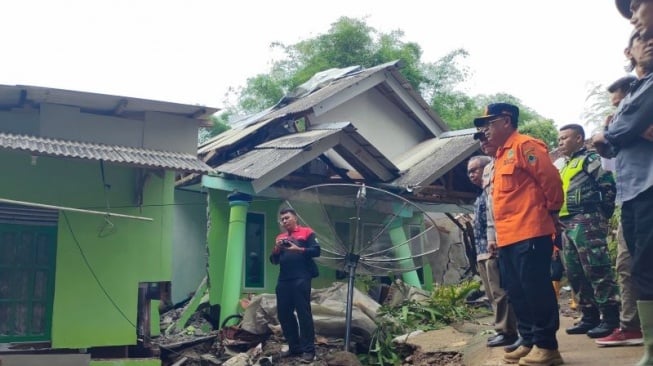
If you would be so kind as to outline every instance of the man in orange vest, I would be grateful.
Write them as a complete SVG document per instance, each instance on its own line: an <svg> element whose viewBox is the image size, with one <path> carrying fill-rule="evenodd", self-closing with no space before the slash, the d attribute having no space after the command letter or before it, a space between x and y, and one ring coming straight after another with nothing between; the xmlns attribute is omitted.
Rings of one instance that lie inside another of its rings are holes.
<svg viewBox="0 0 653 366"><path fill-rule="evenodd" d="M504 354L504 362L525 365L558 365L563 364L555 334L559 327L558 305L551 280L551 260L553 249L553 235L560 230L558 214L564 199L560 175L549 157L546 145L541 141L517 132L519 108L509 103L495 103L487 106L485 114L474 120L474 124L486 137L491 144L499 147L496 154L494 173L492 177L493 187L492 197L502 282L508 294L518 321L519 332L523 339L522 345L514 351Z"/></svg>

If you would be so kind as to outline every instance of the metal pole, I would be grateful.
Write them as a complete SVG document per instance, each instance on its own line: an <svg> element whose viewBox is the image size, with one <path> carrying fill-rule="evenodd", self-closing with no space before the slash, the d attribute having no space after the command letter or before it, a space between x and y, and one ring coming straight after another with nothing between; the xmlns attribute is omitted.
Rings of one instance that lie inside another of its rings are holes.
<svg viewBox="0 0 653 366"><path fill-rule="evenodd" d="M90 214L101 215L111 217L117 217L133 219L147 221L153 221L152 218L136 216L120 214L90 210L61 206L43 204L23 201L13 200L8 199L0 198L0 203L6 203L18 205L51 209L65 211L85 213Z"/></svg>
<svg viewBox="0 0 653 366"><path fill-rule="evenodd" d="M346 264L348 271L348 289L346 305L346 327L345 340L344 351L349 352L350 341L351 335L351 327L353 304L354 284L355 276L355 272L357 264L359 257L352 253L348 253L346 257Z"/></svg>

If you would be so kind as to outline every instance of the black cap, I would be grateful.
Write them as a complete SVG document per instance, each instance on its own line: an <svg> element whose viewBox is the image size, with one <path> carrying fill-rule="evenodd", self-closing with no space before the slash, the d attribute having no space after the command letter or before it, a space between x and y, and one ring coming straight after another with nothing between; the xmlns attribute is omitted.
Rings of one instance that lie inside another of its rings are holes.
<svg viewBox="0 0 653 366"><path fill-rule="evenodd" d="M480 117L474 119L474 125L477 127L483 127L491 120L501 116L506 115L511 117L511 122L514 127L517 127L517 123L519 114L519 109L517 106L507 103L493 103L488 105L485 109L484 115Z"/></svg>
<svg viewBox="0 0 653 366"><path fill-rule="evenodd" d="M627 19L631 19L632 15L633 15L630 8L631 0L616 0L616 5L621 15Z"/></svg>

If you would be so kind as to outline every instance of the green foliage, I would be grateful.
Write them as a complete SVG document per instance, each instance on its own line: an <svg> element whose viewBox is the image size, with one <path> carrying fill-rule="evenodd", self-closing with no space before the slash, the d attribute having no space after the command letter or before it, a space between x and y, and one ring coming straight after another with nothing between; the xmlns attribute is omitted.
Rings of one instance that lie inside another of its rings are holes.
<svg viewBox="0 0 653 366"><path fill-rule="evenodd" d="M595 83L588 86L588 94L585 101L586 103L582 116L583 123L591 130L586 132L586 135L591 135L591 131L599 128L602 126L607 116L614 112L615 108L612 106L606 86L602 84Z"/></svg>
<svg viewBox="0 0 653 366"><path fill-rule="evenodd" d="M549 148L552 149L556 147L557 143L558 131L553 121L549 119L541 119L537 120L528 120L522 123L519 127L519 131L524 134L526 134L539 139L546 143Z"/></svg>
<svg viewBox="0 0 653 366"><path fill-rule="evenodd" d="M369 353L361 358L370 365L400 365L404 356L392 341L397 336L417 330L422 330L426 331L440 328L445 325L464 320L473 318L473 309L465 304L465 300L470 293L480 287L479 283L471 281L455 286L437 286L427 301L420 302L406 301L395 307L382 306L377 313L377 329L373 337Z"/></svg>
<svg viewBox="0 0 653 366"><path fill-rule="evenodd" d="M397 60L402 62L401 73L441 117L453 130L473 127L473 118L479 115L486 104L490 102L505 101L518 105L522 113L521 120L525 121L526 131L546 141L552 147L555 141L550 133L556 129L544 118L531 109L523 105L519 99L508 94L481 95L473 97L461 91L461 85L467 81L471 73L464 62L469 55L465 49L455 49L433 63L421 62L422 50L418 43L403 41L404 34L400 29L386 33L378 31L366 24L365 19L342 17L332 24L328 32L291 44L276 42L270 46L281 56L271 64L271 71L267 74L260 74L248 79L245 86L231 92L237 95L238 105L227 108L228 113L241 115L258 112L274 105L284 96L319 72L334 68L343 68L357 65L366 68Z"/></svg>
<svg viewBox="0 0 653 366"><path fill-rule="evenodd" d="M204 143L211 138L218 135L227 130L231 128L228 123L228 118L230 117L230 113L224 113L219 116L211 116L212 127L208 128L201 128L199 131L199 135L198 139L200 144Z"/></svg>

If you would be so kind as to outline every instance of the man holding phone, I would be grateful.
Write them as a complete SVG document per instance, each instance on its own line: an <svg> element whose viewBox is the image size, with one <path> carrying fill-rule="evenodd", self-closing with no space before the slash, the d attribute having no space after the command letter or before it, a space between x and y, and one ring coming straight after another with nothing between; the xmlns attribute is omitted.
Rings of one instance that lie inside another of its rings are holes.
<svg viewBox="0 0 653 366"><path fill-rule="evenodd" d="M275 244L270 259L271 263L280 265L280 270L276 290L278 318L285 338L288 343L289 349L281 353L281 357L300 356L303 362L311 362L315 359L314 328L310 302L311 286L311 280L319 274L313 258L320 255L320 247L315 234L311 228L298 225L297 213L292 208L282 208L279 214L279 221L285 230L276 237Z"/></svg>

